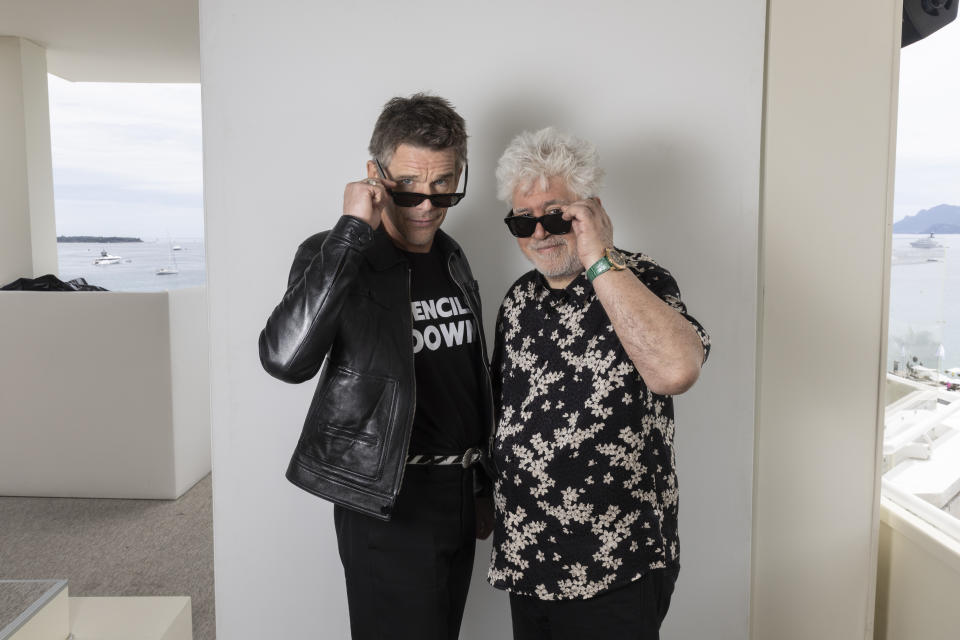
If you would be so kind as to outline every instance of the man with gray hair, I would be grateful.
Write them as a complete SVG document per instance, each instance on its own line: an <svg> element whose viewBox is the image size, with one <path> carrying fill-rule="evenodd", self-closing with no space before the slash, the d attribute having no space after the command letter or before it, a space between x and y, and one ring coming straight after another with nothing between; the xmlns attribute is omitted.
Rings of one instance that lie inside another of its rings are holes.
<svg viewBox="0 0 960 640"><path fill-rule="evenodd" d="M284 295L260 335L259 350L263 368L282 381L300 383L319 373L319 381L286 477L298 487L334 503L334 523L346 582L352 638L359 639L455 640L458 636L473 565L476 537L487 538L493 523L489 498L474 498L474 486L488 486L477 465L492 429L493 410L478 287L461 247L440 229L448 210L464 197L467 183L465 122L444 98L418 94L388 101L378 118L370 141L366 177L345 185L342 215L332 229L311 236L298 247Z"/></svg>
<svg viewBox="0 0 960 640"><path fill-rule="evenodd" d="M678 498L673 449L674 431L672 398L693 386L709 351L709 338L700 324L688 314L673 276L646 255L618 250L613 245L613 225L598 196L603 174L594 145L549 128L517 136L502 155L497 170L499 196L513 207L504 222L535 269L521 276L508 290L498 315L491 372L498 414L491 458L498 475L495 484L496 521L489 579L492 585L510 592L514 639L658 638L679 569Z"/></svg>

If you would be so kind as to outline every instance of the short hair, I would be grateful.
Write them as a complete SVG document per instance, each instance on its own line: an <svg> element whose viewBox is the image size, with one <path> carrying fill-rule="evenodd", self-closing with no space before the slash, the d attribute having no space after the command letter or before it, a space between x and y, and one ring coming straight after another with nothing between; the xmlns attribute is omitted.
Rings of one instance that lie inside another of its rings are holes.
<svg viewBox="0 0 960 640"><path fill-rule="evenodd" d="M467 134L464 120L454 109L450 102L443 98L418 92L408 98L394 97L386 103L375 125L369 146L370 156L384 165L389 164L396 149L403 143L435 150L454 149L458 169L463 168L467 161Z"/></svg>
<svg viewBox="0 0 960 640"><path fill-rule="evenodd" d="M517 187L531 188L535 180L539 180L540 188L546 189L550 177L559 177L578 198L587 198L597 196L602 185L604 172L599 165L599 154L594 144L559 131L553 127L547 127L535 132L525 131L514 138L503 153L497 165L496 174L498 186L498 197L509 204Z"/></svg>

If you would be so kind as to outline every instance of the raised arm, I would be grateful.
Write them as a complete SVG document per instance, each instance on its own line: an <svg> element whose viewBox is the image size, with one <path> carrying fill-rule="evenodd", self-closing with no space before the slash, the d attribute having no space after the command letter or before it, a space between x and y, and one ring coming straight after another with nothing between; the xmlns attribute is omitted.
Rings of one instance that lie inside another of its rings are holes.
<svg viewBox="0 0 960 640"><path fill-rule="evenodd" d="M345 215L337 223L331 231L311 237L299 247L291 269L286 292L268 319L259 339L259 352L262 365L268 373L286 382L299 383L312 378L317 372L337 333L343 302L364 258L361 252L372 240L372 229L368 224L357 218Z"/></svg>
<svg viewBox="0 0 960 640"><path fill-rule="evenodd" d="M686 314L676 284L668 272L650 262L637 266L640 276L631 269L605 272L593 280L594 289L624 349L651 391L664 395L676 395L684 392L696 382L706 355L705 348L706 338L699 333L698 326ZM564 207L565 216L573 220L573 230L577 235L577 248L582 264L588 268L603 256L605 249L613 247L611 222L598 199L588 199Z"/></svg>
<svg viewBox="0 0 960 640"><path fill-rule="evenodd" d="M397 185L389 180L368 178L347 184L344 191L343 208L344 214L331 231L312 236L299 247L290 272L287 291L269 318L259 338L259 352L262 365L268 373L286 382L299 383L312 378L317 372L337 333L343 302L363 260L362 252L373 240L373 232L379 227L384 210L392 206L386 189Z"/></svg>

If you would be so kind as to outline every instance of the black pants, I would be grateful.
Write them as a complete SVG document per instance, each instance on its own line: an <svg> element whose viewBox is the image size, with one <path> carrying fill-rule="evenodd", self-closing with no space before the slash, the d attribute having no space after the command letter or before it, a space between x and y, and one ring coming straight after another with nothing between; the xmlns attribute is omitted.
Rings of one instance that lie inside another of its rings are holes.
<svg viewBox="0 0 960 640"><path fill-rule="evenodd" d="M475 549L475 517L473 493L473 472L457 466L409 465L391 519L388 523L338 506L333 510L340 555L345 572L352 638L356 640L392 639L455 640L458 636L471 576Z"/></svg>
<svg viewBox="0 0 960 640"><path fill-rule="evenodd" d="M659 630L668 609L679 569L651 570L638 580L628 585L586 600L566 600L546 601L532 597L511 595L510 600L514 640L659 640Z"/></svg>

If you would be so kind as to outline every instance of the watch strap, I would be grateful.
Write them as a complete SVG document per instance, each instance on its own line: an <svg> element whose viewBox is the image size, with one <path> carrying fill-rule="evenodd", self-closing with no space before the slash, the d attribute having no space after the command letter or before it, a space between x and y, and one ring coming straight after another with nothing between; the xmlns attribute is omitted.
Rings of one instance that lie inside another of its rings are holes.
<svg viewBox="0 0 960 640"><path fill-rule="evenodd" d="M592 283L596 278L612 268L612 264L605 254L586 270L586 274L588 281Z"/></svg>

